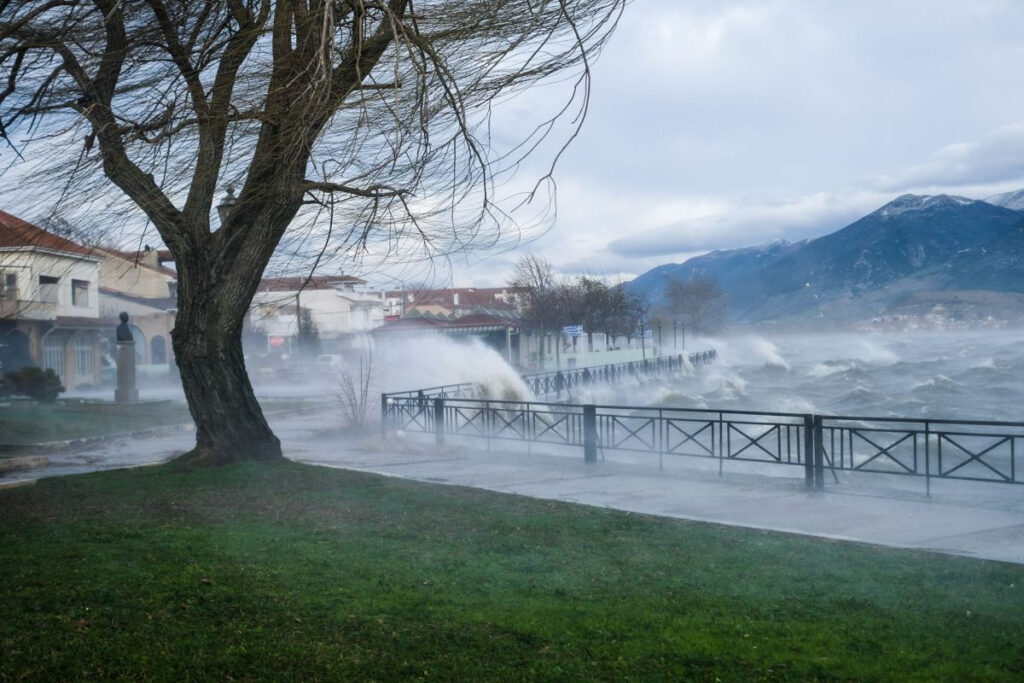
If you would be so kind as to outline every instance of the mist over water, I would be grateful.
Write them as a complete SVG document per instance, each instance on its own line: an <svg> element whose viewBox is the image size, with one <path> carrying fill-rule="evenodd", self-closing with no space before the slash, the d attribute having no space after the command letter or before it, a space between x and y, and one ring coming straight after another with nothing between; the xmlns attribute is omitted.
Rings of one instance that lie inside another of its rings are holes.
<svg viewBox="0 0 1024 683"><path fill-rule="evenodd" d="M692 348L711 346L718 350L718 361L688 376L624 390L621 398L642 399L645 405L778 411L854 416L969 419L1018 421L1024 419L1024 332L1014 330L988 331L944 332L744 336L699 340Z"/></svg>
<svg viewBox="0 0 1024 683"><path fill-rule="evenodd" d="M687 351L715 348L719 355L713 363L675 377L615 385L593 385L575 390L572 400L577 403L770 411L852 416L1024 421L1024 331L1008 330L897 333L835 333L811 335L743 335L687 340ZM456 341L436 334L377 343L369 361L373 367L372 393L403 391L460 383L474 383L484 388L479 398L535 400L513 367L498 352L477 340ZM257 396L269 398L302 398L335 402L339 370L315 368L311 366L295 380L253 381ZM184 399L179 386L139 385L142 399ZM67 397L112 398L112 389L70 392ZM349 372L358 372L351 358L345 359Z"/></svg>

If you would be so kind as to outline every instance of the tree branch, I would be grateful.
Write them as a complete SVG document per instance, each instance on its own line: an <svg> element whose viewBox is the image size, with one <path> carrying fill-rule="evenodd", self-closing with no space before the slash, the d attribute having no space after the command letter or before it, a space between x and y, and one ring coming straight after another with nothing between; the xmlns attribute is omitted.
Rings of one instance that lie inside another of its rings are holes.
<svg viewBox="0 0 1024 683"><path fill-rule="evenodd" d="M406 196L410 194L409 190L396 188L386 185L375 185L363 188L342 184L322 181L304 180L303 185L303 191L315 191L329 193L339 193L376 199Z"/></svg>

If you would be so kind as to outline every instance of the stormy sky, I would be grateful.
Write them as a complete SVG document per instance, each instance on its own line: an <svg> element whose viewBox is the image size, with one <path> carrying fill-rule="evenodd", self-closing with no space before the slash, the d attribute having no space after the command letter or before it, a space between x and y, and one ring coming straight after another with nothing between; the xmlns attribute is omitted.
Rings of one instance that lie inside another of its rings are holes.
<svg viewBox="0 0 1024 683"><path fill-rule="evenodd" d="M852 3L799 0L637 0L628 7L614 37L594 67L592 100L586 125L558 167L558 211L554 227L533 242L502 254L478 255L452 264L456 285L501 285L506 269L527 249L547 257L560 271L629 276L714 249L754 245L781 238L791 241L830 233L903 193L952 193L978 197L1024 187L1024 3L1012 0L864 0ZM526 112L550 94L539 90L516 102ZM542 173L539 161L526 172Z"/></svg>

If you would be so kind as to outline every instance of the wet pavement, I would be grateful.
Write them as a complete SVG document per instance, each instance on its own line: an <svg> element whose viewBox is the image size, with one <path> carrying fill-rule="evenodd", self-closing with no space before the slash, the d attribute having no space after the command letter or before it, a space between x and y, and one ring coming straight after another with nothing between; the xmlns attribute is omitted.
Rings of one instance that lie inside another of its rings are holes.
<svg viewBox="0 0 1024 683"><path fill-rule="evenodd" d="M840 473L838 484L829 474L824 492L805 490L802 469L775 466L769 469L735 462L724 463L720 477L717 461L680 457L662 460L655 455L605 453L598 463L584 464L581 452L521 448L512 442L462 441L439 447L424 439L391 437L384 443L378 434L344 436L330 425L336 418L322 412L268 417L288 457L299 462L371 472L416 480L469 487L657 515L855 541L886 546L921 549L1024 564L1024 486L992 483L933 481L930 497L925 495L925 482L919 478ZM117 438L63 452L48 453L45 466L0 475L0 486L22 483L36 478L162 463L189 449L195 441L193 432L182 430L145 437Z"/></svg>

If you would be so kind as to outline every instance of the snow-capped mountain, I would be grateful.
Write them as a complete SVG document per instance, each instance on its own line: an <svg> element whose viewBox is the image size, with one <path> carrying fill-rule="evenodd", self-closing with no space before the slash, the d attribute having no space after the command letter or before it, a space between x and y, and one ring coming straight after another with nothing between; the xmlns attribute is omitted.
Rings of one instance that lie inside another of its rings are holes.
<svg viewBox="0 0 1024 683"><path fill-rule="evenodd" d="M879 316L897 302L924 292L942 292L940 299L955 292L980 291L1024 294L1024 212L985 201L950 195L905 195L897 198L868 215L831 234L798 244L776 243L759 247L714 252L679 264L667 264L643 274L627 286L648 291L654 306L664 303L664 291L669 281L701 275L713 278L726 293L734 322L756 323L782 319ZM1024 207L1024 190L1002 196L1011 204L1016 194Z"/></svg>
<svg viewBox="0 0 1024 683"><path fill-rule="evenodd" d="M995 195L986 198L982 201L998 206L1015 210L1024 210L1024 189Z"/></svg>

